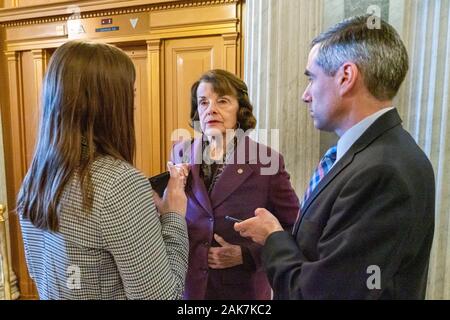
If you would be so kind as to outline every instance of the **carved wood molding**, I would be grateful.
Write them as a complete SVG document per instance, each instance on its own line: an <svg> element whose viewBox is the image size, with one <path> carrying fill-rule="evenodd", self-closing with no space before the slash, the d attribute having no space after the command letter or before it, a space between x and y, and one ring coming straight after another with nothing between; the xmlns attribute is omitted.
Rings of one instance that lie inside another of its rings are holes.
<svg viewBox="0 0 450 320"><path fill-rule="evenodd" d="M4 51L3 53L6 57L8 61L12 61L17 62L19 58L19 53L15 51Z"/></svg>
<svg viewBox="0 0 450 320"><path fill-rule="evenodd" d="M231 45L229 44L236 45L236 41L238 40L239 34L240 33L234 32L233 33L229 33L225 34L222 35L223 39L224 39L225 45Z"/></svg>
<svg viewBox="0 0 450 320"><path fill-rule="evenodd" d="M96 10L77 13L67 13L68 9L65 10L54 16L46 16L44 15L36 18L24 19L18 18L18 14L14 12L9 15L2 15L0 10L0 26L5 27L9 27L29 25L40 24L78 19L118 15L134 13L158 11L174 9L220 5L240 2L243 0L188 0L184 1L174 1L172 2L141 5L119 8L111 8L100 10ZM23 13L25 13L27 9L22 9ZM111 7L116 4L111 3Z"/></svg>

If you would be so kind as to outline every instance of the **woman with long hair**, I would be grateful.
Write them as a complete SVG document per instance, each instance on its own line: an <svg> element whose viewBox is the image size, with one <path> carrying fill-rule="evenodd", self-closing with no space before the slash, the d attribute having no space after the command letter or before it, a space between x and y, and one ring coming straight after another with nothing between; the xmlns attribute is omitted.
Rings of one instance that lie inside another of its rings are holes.
<svg viewBox="0 0 450 320"><path fill-rule="evenodd" d="M134 93L135 71L132 61L122 50L106 44L71 41L60 46L53 54L43 83L42 116L36 150L19 194L17 209L20 217L28 269L36 284L40 299L165 299L180 298L183 292L188 253L188 240L185 220L186 198L184 191L185 177L182 171L170 165L171 178L163 199L158 199L158 209L154 203L148 179L132 165L135 149L134 116Z"/></svg>

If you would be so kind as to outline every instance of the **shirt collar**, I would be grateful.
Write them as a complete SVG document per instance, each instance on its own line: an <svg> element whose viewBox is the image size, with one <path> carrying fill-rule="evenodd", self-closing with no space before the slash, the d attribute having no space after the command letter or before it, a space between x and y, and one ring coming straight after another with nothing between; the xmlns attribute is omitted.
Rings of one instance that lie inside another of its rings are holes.
<svg viewBox="0 0 450 320"><path fill-rule="evenodd" d="M361 136L377 119L390 110L394 109L394 107L388 107L380 110L365 118L346 131L339 139L337 145L337 155L335 163L339 161L351 147Z"/></svg>

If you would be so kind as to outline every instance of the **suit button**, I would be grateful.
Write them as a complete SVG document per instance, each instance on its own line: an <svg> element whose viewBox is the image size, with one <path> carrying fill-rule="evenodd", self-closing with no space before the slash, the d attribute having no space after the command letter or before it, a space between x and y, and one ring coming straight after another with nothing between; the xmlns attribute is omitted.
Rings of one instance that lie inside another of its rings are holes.
<svg viewBox="0 0 450 320"><path fill-rule="evenodd" d="M213 218L209 218L209 221L212 222L213 222Z"/></svg>

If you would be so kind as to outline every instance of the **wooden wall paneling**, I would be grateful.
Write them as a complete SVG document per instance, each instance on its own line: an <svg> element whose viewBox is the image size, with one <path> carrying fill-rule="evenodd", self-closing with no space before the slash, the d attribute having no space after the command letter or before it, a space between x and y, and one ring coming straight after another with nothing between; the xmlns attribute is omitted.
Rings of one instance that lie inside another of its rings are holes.
<svg viewBox="0 0 450 320"><path fill-rule="evenodd" d="M35 50L18 53L9 54L10 96L11 119L12 135L13 139L19 139L13 145L22 147L14 162L15 169L14 182L14 194L17 194L33 155L37 136L40 117L40 103L42 83L45 70L48 60L48 55L44 49ZM16 216L15 219L11 219L11 234L14 234L13 238L18 241L13 247L12 253L13 257L13 268L16 272L19 279L19 286L21 293L24 298L31 298L36 296L36 291L33 283L28 274L21 237L20 227Z"/></svg>
<svg viewBox="0 0 450 320"><path fill-rule="evenodd" d="M10 131L8 135L11 144L11 150L7 150L7 158L10 160L7 172L13 173L7 176L8 182L8 201L11 208L15 208L16 197L27 169L27 161L26 130L28 124L25 119L24 92L23 82L24 78L21 53L15 52L7 52L9 88L9 113L10 111L9 124ZM29 278L24 253L22 239L18 218L16 214L10 214L9 218L10 223L11 245L12 266L19 280L19 289L22 297L26 299L37 296L33 281Z"/></svg>
<svg viewBox="0 0 450 320"><path fill-rule="evenodd" d="M10 26L12 27L7 28L6 32L8 43L14 46L14 44L21 41L26 40L37 42L40 44L40 50L43 46L43 42L50 39L55 39L59 37L64 37L67 33L66 22L61 21L57 22L51 22L42 24L28 25ZM13 48L14 50L17 48Z"/></svg>
<svg viewBox="0 0 450 320"><path fill-rule="evenodd" d="M72 0L5 0L0 2L1 5L3 3L4 7L9 8L14 8L25 7L36 6L52 4L62 4L70 2L75 2Z"/></svg>
<svg viewBox="0 0 450 320"><path fill-rule="evenodd" d="M52 17L67 14L68 9L78 8L81 13L97 12L111 9L112 8L117 9L121 11L125 8L140 6L147 6L151 5L156 6L163 6L169 9L172 2L172 6L176 6L176 0L48 0L24 0L31 2L38 1L42 4L35 6L24 6L22 0L3 0L5 8L14 10L12 10L17 17L16 20L38 18L45 16ZM2 14L0 12L0 22L2 18Z"/></svg>
<svg viewBox="0 0 450 320"><path fill-rule="evenodd" d="M151 137L150 133L151 127L151 122L148 91L147 56L147 50L145 46L134 47L122 48L130 57L134 64L136 72L135 93L135 122L136 144L135 166L148 176L152 174L151 157Z"/></svg>
<svg viewBox="0 0 450 320"><path fill-rule="evenodd" d="M14 170L12 170L13 174L13 179L14 189L18 190L21 184L22 179L26 169L26 163L25 158L26 151L24 141L24 123L19 120L23 119L23 93L22 78L20 52L6 52L5 54L7 58L8 68L9 98L10 124L11 132L9 136L12 140L15 149L12 153L13 159Z"/></svg>
<svg viewBox="0 0 450 320"><path fill-rule="evenodd" d="M7 40L6 44L8 51L26 51L35 49L52 48L58 47L68 39L67 21L50 21L49 22L40 24L20 24L6 27L6 36Z"/></svg>
<svg viewBox="0 0 450 320"><path fill-rule="evenodd" d="M35 117L32 120L33 127L29 130L29 149L27 153L32 155L34 153L41 115L41 109L42 87L45 71L49 61L49 57L47 51L44 49L34 49L36 50L31 50L31 52L33 59L34 93L34 99L33 103L28 106L33 109L29 113L33 113ZM28 165L27 168L31 163L31 157L27 163ZM27 70L22 70L27 74Z"/></svg>
<svg viewBox="0 0 450 320"><path fill-rule="evenodd" d="M172 10L156 10L150 12L150 34L152 37L162 39L201 36L207 36L213 34L219 34L236 32L236 27L239 22L237 16L239 6L237 1L221 1L220 5L209 4L201 1L202 5L192 6L182 6L176 7Z"/></svg>
<svg viewBox="0 0 450 320"><path fill-rule="evenodd" d="M5 50L5 28L0 28L0 110L2 122L2 126L3 141L5 157L5 163L1 164L8 168L10 161L9 163L8 152L9 154L11 149L10 136L10 123L9 119L10 115L9 106L9 91L8 66L8 62ZM10 170L6 170L5 174L6 176L6 181L12 179Z"/></svg>
<svg viewBox="0 0 450 320"><path fill-rule="evenodd" d="M204 28L209 24L231 20L236 20L236 4L230 1L230 3L223 3L219 6L215 5L207 6L180 7L173 10L165 10L155 11L151 13L151 18L150 25L152 29L157 30L161 28L167 29L168 28L172 29L178 27L182 27L198 25L202 26Z"/></svg>
<svg viewBox="0 0 450 320"><path fill-rule="evenodd" d="M147 12L138 12L140 13L135 13L88 18L68 20L67 23L67 29L68 39L89 39L91 40L96 39L103 42L118 42L123 41L125 37L127 42L134 41L143 41L148 37L149 15ZM103 25L100 23L104 19L110 19L111 23Z"/></svg>
<svg viewBox="0 0 450 320"><path fill-rule="evenodd" d="M237 59L238 53L237 54L238 44L238 34L236 33L232 33L230 34L225 34L223 35L224 43L224 68L228 71L239 76L238 67L238 63Z"/></svg>
<svg viewBox="0 0 450 320"><path fill-rule="evenodd" d="M38 89L41 85L37 80L36 70L39 66L39 61L35 61L35 57L33 51L25 51L21 53L21 66L23 93L23 118L19 119L24 125L25 158L26 168L30 165L33 155L36 137L38 129L40 112L39 107L39 96Z"/></svg>
<svg viewBox="0 0 450 320"><path fill-rule="evenodd" d="M237 60L238 70L238 74L242 80L244 78L244 68L245 60L244 62L245 52L245 48L244 41L246 34L245 26L246 26L247 9L245 0L238 7L237 18L238 16L239 22L237 23L238 41L238 50L237 48L238 55Z"/></svg>
<svg viewBox="0 0 450 320"><path fill-rule="evenodd" d="M7 182L11 177L11 173L6 170L9 166L11 162L7 154L11 152L11 147L9 139L10 128L9 125L9 98L8 94L9 90L7 72L7 59L4 53L5 49L4 46L5 32L4 28L0 28L0 122L1 120L0 128L3 132L0 132L0 144L3 150L0 150L0 176L3 172L5 180L0 177L0 187L0 203L6 206L3 216L4 220L6 236L8 243L6 243L7 256L5 261L7 260L11 270L11 247L9 241L10 237L9 224L10 207L8 197ZM10 297L10 293L11 285L4 281L3 287L5 290L4 297ZM6 270L5 264L2 265L3 270L4 280L12 277L10 270ZM4 2L0 1L0 6L2 6ZM12 203L11 206L13 208Z"/></svg>
<svg viewBox="0 0 450 320"><path fill-rule="evenodd" d="M165 97L164 112L165 135L163 138L165 145L164 156L167 161L173 142L178 140L178 134L183 134L174 132L177 129L183 129L188 131L193 137L193 129L189 126L190 116L190 104L191 86L200 76L204 72L211 69L224 67L223 53L224 41L221 36L215 36L211 37L207 37L180 39L171 39L165 41L165 60L164 71L165 77L164 99Z"/></svg>
<svg viewBox="0 0 450 320"><path fill-rule="evenodd" d="M17 7L18 0L6 0L2 1L2 7L9 8Z"/></svg>
<svg viewBox="0 0 450 320"><path fill-rule="evenodd" d="M147 73L149 86L148 95L150 114L150 126L149 137L151 145L150 151L151 155L151 169L150 174L154 175L166 170L163 162L161 136L161 94L161 57L162 43L160 39L154 39L156 40L147 41Z"/></svg>
<svg viewBox="0 0 450 320"><path fill-rule="evenodd" d="M212 68L222 68L243 76L242 18L243 2L238 0L187 1L157 0L130 0L69 1L81 9L81 22L85 24L86 34L71 34L67 24L67 5L63 2L56 4L50 0L37 6L19 7L20 0L4 0L2 4L11 3L14 8L0 9L0 19L6 39L3 50L6 50L9 92L9 102L5 99L7 105L2 107L4 118L4 134L6 157L9 205L15 204L16 196L33 154L40 115L39 109L42 80L51 50L73 37L111 43L120 46L129 54L135 65L137 73L136 84L136 114L135 118L137 145L135 165L147 175L153 175L165 170L165 166L171 147L171 133L177 128L181 128L192 134L193 130L189 126L190 102L190 87L202 73ZM36 291L27 274L19 225L15 215L11 215L11 240L13 268L19 278L20 288L23 298L36 297ZM118 31L97 32L96 28L102 27L101 19L112 18L112 23L104 27L119 25ZM134 28L130 19L140 19Z"/></svg>
<svg viewBox="0 0 450 320"><path fill-rule="evenodd" d="M24 128L25 135L26 155L26 168L28 168L31 162L33 156L38 133L41 114L41 96L42 86L45 70L49 60L49 56L46 50L42 49L34 49L36 50L26 51L21 53L21 66L23 89L23 108L24 112L22 122L27 125Z"/></svg>
<svg viewBox="0 0 450 320"><path fill-rule="evenodd" d="M34 6L39 5L57 3L63 3L71 1L69 0L12 0L17 4L14 6L19 7Z"/></svg>

